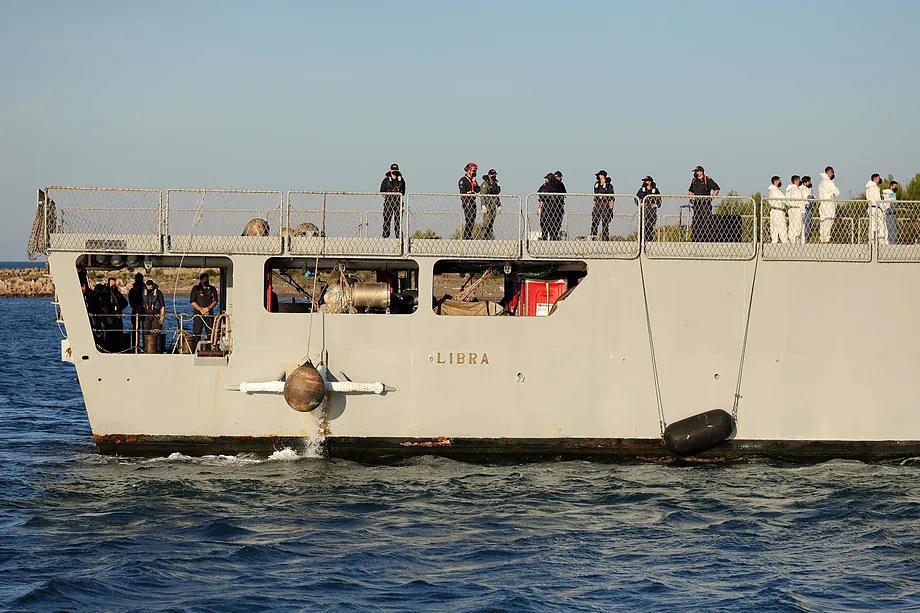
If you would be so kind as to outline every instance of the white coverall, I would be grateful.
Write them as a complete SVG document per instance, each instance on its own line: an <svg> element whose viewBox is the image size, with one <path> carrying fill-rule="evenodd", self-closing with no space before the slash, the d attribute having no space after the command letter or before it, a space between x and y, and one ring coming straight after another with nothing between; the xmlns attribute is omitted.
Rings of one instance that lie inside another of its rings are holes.
<svg viewBox="0 0 920 613"><path fill-rule="evenodd" d="M886 219L886 214L889 204L882 200L880 188L874 181L871 180L866 183L866 198L868 202L868 215L870 222L870 236L873 231L878 239L878 243L885 244L888 242Z"/></svg>
<svg viewBox="0 0 920 613"><path fill-rule="evenodd" d="M770 209L770 225L771 243L788 243L787 225L785 212L786 196L777 186L771 184L768 190L767 196Z"/></svg>
<svg viewBox="0 0 920 613"><path fill-rule="evenodd" d="M822 173L822 178L818 188L819 212L819 241L827 244L830 240L832 227L836 214L836 200L840 193L839 189L831 178L826 173Z"/></svg>
<svg viewBox="0 0 920 613"><path fill-rule="evenodd" d="M883 200L886 201L886 220L887 240L888 244L897 244L897 227L896 204L897 194L888 187L882 191Z"/></svg>
<svg viewBox="0 0 920 613"><path fill-rule="evenodd" d="M804 242L804 233L803 218L805 210L806 198L801 185L789 184L786 189L785 194L787 199L788 231L789 242L796 244L800 244Z"/></svg>

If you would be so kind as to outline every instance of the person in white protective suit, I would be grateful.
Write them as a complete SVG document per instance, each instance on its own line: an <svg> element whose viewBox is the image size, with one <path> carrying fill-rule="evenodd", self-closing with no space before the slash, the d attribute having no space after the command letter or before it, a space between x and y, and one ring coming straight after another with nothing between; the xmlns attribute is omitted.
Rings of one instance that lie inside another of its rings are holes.
<svg viewBox="0 0 920 613"><path fill-rule="evenodd" d="M780 188L782 184L779 176L773 176L771 180L771 185L768 189L767 198L768 205L770 206L770 227L771 243L789 243L785 210L786 206L786 195L782 192Z"/></svg>
<svg viewBox="0 0 920 613"><path fill-rule="evenodd" d="M802 181L799 187L800 193L806 202L805 207L805 211L803 217L803 243L809 243L813 233L813 216L815 205L815 197L812 191L812 181L810 176L806 175L802 177Z"/></svg>
<svg viewBox="0 0 920 613"><path fill-rule="evenodd" d="M880 244L887 244L888 240L888 236L886 218L888 203L882 200L880 187L881 179L879 173L873 173L865 187L868 212L868 216L870 221L870 237L873 232Z"/></svg>
<svg viewBox="0 0 920 613"><path fill-rule="evenodd" d="M899 186L898 181L892 180L889 183L889 188L882 190L882 199L887 202L886 217L887 236L888 244L897 244L897 226L896 203Z"/></svg>
<svg viewBox="0 0 920 613"><path fill-rule="evenodd" d="M834 182L835 176L834 170L831 166L827 166L821 178L821 182L818 188L819 211L819 239L821 243L828 243L831 237L831 233L836 214L836 201L841 192Z"/></svg>
<svg viewBox="0 0 920 613"><path fill-rule="evenodd" d="M804 229L803 220L807 196L802 192L800 175L792 175L790 182L785 191L787 202L788 228L789 243L800 244L804 242Z"/></svg>

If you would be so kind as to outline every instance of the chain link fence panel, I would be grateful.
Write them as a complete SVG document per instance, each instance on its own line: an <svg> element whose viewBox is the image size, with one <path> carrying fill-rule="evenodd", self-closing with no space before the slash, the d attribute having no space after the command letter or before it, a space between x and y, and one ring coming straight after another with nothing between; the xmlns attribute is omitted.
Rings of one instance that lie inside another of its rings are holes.
<svg viewBox="0 0 920 613"><path fill-rule="evenodd" d="M884 219L884 230L881 230L881 223L877 234L877 261L886 263L903 262L920 262L920 201L890 201L890 206L878 215Z"/></svg>
<svg viewBox="0 0 920 613"><path fill-rule="evenodd" d="M811 199L804 201L785 199L770 200L765 197L761 203L761 251L763 260L791 261L867 262L871 260L869 206L867 200L827 200Z"/></svg>
<svg viewBox="0 0 920 613"><path fill-rule="evenodd" d="M528 254L534 257L625 258L636 258L639 254L640 245L639 228L640 218L639 201L634 195L616 193L610 194L576 193L559 194L538 192L528 195L526 212L526 244Z"/></svg>
<svg viewBox="0 0 920 613"><path fill-rule="evenodd" d="M248 254L273 255L282 253L283 247L281 232L283 207L283 195L281 191L264 190L193 189L168 189L167 193L166 248L170 254ZM262 216L267 213L272 215L268 220Z"/></svg>
<svg viewBox="0 0 920 613"><path fill-rule="evenodd" d="M403 251L404 217L403 196L397 193L357 192L290 191L288 195L288 221L284 232L288 239L288 249L293 255L360 255L401 256Z"/></svg>
<svg viewBox="0 0 920 613"><path fill-rule="evenodd" d="M147 254L162 252L161 232L162 228L162 193L157 189L65 187L54 186L46 188L45 227L48 233L48 246L51 251L108 252Z"/></svg>
<svg viewBox="0 0 920 613"><path fill-rule="evenodd" d="M755 204L751 197L730 193L726 196L712 197L707 196L661 195L647 196L642 203L646 213L645 234L645 253L649 258L673 259L748 260L753 258L756 252L757 230ZM655 212L653 220L651 211Z"/></svg>
<svg viewBox="0 0 920 613"><path fill-rule="evenodd" d="M408 198L408 253L416 255L513 259L521 256L521 197L516 195L491 195L447 193L409 193Z"/></svg>

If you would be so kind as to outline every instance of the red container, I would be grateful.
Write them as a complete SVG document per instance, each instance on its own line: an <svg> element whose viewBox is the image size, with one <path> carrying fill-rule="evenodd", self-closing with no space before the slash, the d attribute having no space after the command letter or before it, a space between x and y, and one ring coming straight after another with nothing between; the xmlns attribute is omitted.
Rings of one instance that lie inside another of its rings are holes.
<svg viewBox="0 0 920 613"><path fill-rule="evenodd" d="M548 280L526 279L523 284L521 304L517 305L516 315L521 316L548 316L553 306L562 294L567 291L567 282L563 280Z"/></svg>

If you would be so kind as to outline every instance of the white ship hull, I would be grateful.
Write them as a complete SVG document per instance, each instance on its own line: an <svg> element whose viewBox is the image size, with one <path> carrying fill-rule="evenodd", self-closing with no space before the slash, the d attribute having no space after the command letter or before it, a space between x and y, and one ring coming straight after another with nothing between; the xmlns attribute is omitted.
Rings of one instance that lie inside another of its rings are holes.
<svg viewBox="0 0 920 613"><path fill-rule="evenodd" d="M917 410L920 331L915 323L916 304L920 303L920 267L908 264L807 262L661 260L645 258L589 261L589 274L550 318L444 317L423 306L411 315L336 315L266 312L262 302L263 256L233 256L233 281L225 306L232 319L233 353L207 364L191 355L122 355L97 352L74 269L75 253L50 253L49 260L92 430L100 452L125 453L243 451L294 443L324 431L327 450L338 456L383 458L424 452L486 459L503 454L543 457L647 457L663 455L646 312L648 306L663 413L669 423L715 407L731 410L734 403L746 326L748 331L734 439L708 453L723 456L761 454L793 458L908 456L920 450L920 414ZM239 382L277 380L303 359L312 324L311 359L342 379L384 382L390 390L382 395L331 395L329 408L302 414L291 409L280 395L239 393ZM419 257L419 296L431 296L433 258Z"/></svg>

